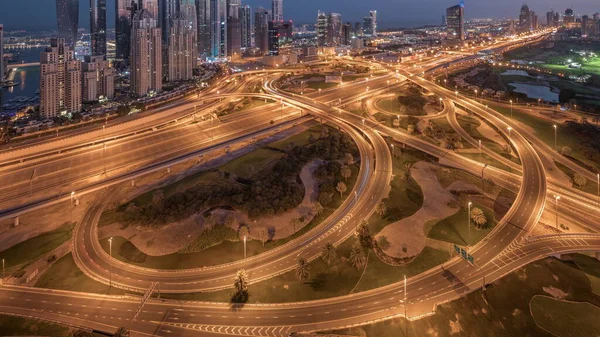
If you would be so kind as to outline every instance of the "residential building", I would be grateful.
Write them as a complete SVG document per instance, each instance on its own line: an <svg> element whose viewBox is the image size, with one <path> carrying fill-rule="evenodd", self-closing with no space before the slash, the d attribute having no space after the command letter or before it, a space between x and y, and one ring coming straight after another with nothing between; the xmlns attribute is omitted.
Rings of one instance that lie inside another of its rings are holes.
<svg viewBox="0 0 600 337"><path fill-rule="evenodd" d="M252 48L252 34L253 30L252 19L252 8L247 5L240 7L240 11L239 18L240 16L241 34L241 48L243 49Z"/></svg>
<svg viewBox="0 0 600 337"><path fill-rule="evenodd" d="M271 21L278 22L282 21L284 20L283 13L283 0L272 0L272 6L271 10L272 14Z"/></svg>
<svg viewBox="0 0 600 337"><path fill-rule="evenodd" d="M373 36L377 36L377 28L378 30L377 21L377 11L375 10L371 10L369 16L370 14L371 22L371 35Z"/></svg>
<svg viewBox="0 0 600 337"><path fill-rule="evenodd" d="M90 28L91 50L91 55L106 55L107 51L107 46L106 31L107 27L106 6L106 0L90 0Z"/></svg>
<svg viewBox="0 0 600 337"><path fill-rule="evenodd" d="M41 53L40 60L40 113L46 118L51 118L64 114L77 112L81 111L82 102L81 69L81 63L75 59L74 52L67 44L65 39L61 38L52 38L50 46Z"/></svg>
<svg viewBox="0 0 600 337"><path fill-rule="evenodd" d="M227 8L227 56L232 60L239 60L241 57L241 22L239 14L240 14L240 0L226 0Z"/></svg>
<svg viewBox="0 0 600 337"><path fill-rule="evenodd" d="M181 10L172 16L172 20L169 31L169 44L167 49L168 61L168 68L167 77L168 81L185 81L193 78L193 68L195 61L194 57L195 41L195 35L196 33L185 14Z"/></svg>
<svg viewBox="0 0 600 337"><path fill-rule="evenodd" d="M97 56L86 56L85 61L82 65L82 102L91 102L99 100L101 97L110 98L114 98L114 92L115 70L110 65L109 61L106 60L102 54Z"/></svg>
<svg viewBox="0 0 600 337"><path fill-rule="evenodd" d="M327 43L327 33L328 21L328 17L324 12L318 11L317 18L316 27L315 25L317 36L317 45L320 46L325 46Z"/></svg>
<svg viewBox="0 0 600 337"><path fill-rule="evenodd" d="M450 7L446 9L446 19L447 37L450 39L465 40L464 17L464 5L461 4Z"/></svg>
<svg viewBox="0 0 600 337"><path fill-rule="evenodd" d="M259 49L262 55L267 54L269 50L268 31L268 25L270 14L265 8L259 7L255 14L255 19L254 23L255 31L255 47Z"/></svg>
<svg viewBox="0 0 600 337"><path fill-rule="evenodd" d="M162 91L162 60L161 43L162 45L161 31L150 11L142 9L135 14L132 21L131 46L131 54L130 58L131 66L131 84L130 88L132 92L139 96L144 96L152 92L156 93Z"/></svg>

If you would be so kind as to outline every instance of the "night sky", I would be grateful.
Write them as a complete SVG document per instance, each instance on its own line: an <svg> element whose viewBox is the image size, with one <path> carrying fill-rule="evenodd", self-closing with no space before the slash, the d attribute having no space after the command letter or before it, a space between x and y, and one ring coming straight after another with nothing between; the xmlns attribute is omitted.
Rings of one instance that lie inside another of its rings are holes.
<svg viewBox="0 0 600 337"><path fill-rule="evenodd" d="M445 8L455 4L454 0L427 0L421 1L389 0L284 0L284 17L299 23L314 23L317 10L341 13L344 21L358 22L372 9L378 10L379 27L406 27L429 24L440 24ZM0 23L4 24L6 30L21 29L51 29L56 27L55 0L0 0ZM467 18L490 17L516 17L523 0L465 0ZM576 14L589 13L600 11L600 0L531 0L527 2L530 8L537 12L542 23L545 19L545 12L552 9L563 12L566 7L572 5ZM80 0L80 27L89 27L89 20L87 16L89 8L89 0ZM107 0L109 28L114 26L114 0ZM270 7L270 0L242 0L244 4L249 4L255 8L259 6Z"/></svg>

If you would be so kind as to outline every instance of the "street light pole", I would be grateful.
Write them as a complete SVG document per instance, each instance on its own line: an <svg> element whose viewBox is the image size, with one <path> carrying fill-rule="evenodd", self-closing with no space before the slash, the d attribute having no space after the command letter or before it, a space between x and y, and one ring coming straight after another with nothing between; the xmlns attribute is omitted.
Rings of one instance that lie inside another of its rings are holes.
<svg viewBox="0 0 600 337"><path fill-rule="evenodd" d="M405 330L405 336L408 336L408 326L407 307L408 303L407 302L407 279L405 274L404 277L404 306L405 324L406 325Z"/></svg>
<svg viewBox="0 0 600 337"><path fill-rule="evenodd" d="M511 119L513 119L513 102L514 101L510 100L511 112Z"/></svg>
<svg viewBox="0 0 600 337"><path fill-rule="evenodd" d="M1 284L3 284L4 277L5 263L5 259L2 259L2 277Z"/></svg>
<svg viewBox="0 0 600 337"><path fill-rule="evenodd" d="M471 234L471 225L470 227L471 219L470 217L471 209L472 202L468 202L468 238L468 246L470 252Z"/></svg>
<svg viewBox="0 0 600 337"><path fill-rule="evenodd" d="M559 195L555 195L555 203L556 207L555 211L556 225L556 229L558 229L559 225L558 226L559 222L558 207L558 201L560 198L560 196Z"/></svg>
<svg viewBox="0 0 600 337"><path fill-rule="evenodd" d="M247 237L248 236L244 235L244 258L245 260L247 256L246 249L246 245Z"/></svg>
<svg viewBox="0 0 600 337"><path fill-rule="evenodd" d="M554 150L557 151L557 125L555 124L553 125L554 131Z"/></svg>
<svg viewBox="0 0 600 337"><path fill-rule="evenodd" d="M112 284L112 261L109 261L110 268L109 275L109 288L111 288ZM112 257L112 243L113 237L110 237L108 241L109 243L109 255L111 259Z"/></svg>
<svg viewBox="0 0 600 337"><path fill-rule="evenodd" d="M511 135L511 133L512 127L509 126L507 129L509 133L509 138Z"/></svg>

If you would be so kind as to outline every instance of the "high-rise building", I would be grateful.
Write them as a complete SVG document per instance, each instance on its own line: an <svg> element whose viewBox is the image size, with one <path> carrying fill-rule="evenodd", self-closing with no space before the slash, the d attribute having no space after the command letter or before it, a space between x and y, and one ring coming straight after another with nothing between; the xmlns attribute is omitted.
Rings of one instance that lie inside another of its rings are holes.
<svg viewBox="0 0 600 337"><path fill-rule="evenodd" d="M131 66L131 84L130 88L132 92L140 96L144 96L151 92L160 92L162 89L162 57L161 44L162 40L161 35L161 31L150 11L142 9L135 14L132 21L131 46L131 54L130 58Z"/></svg>
<svg viewBox="0 0 600 337"><path fill-rule="evenodd" d="M533 10L530 10L530 29L533 30L534 30L538 28L538 17Z"/></svg>
<svg viewBox="0 0 600 337"><path fill-rule="evenodd" d="M362 29L362 23L360 22L356 22L354 25L354 35L357 36L361 35L363 34Z"/></svg>
<svg viewBox="0 0 600 337"><path fill-rule="evenodd" d="M184 15L181 10L173 16L169 32L169 44L167 49L168 61L168 73L167 75L168 81L183 81L192 79L193 75L194 55L195 43L195 31L188 18Z"/></svg>
<svg viewBox="0 0 600 337"><path fill-rule="evenodd" d="M447 35L449 39L465 40L464 17L464 6L461 2L461 4L450 7L446 9L446 19Z"/></svg>
<svg viewBox="0 0 600 337"><path fill-rule="evenodd" d="M149 12L153 19L158 21L159 15L159 0L132 0L132 4L136 1L140 3L138 8L144 9ZM160 23L157 21L157 26L160 26ZM133 14L135 15L135 11Z"/></svg>
<svg viewBox="0 0 600 337"><path fill-rule="evenodd" d="M134 1L128 0L115 0L115 20L116 18L115 27L116 51L116 59L123 60L128 60L130 55L131 35L131 22L133 15L138 8L138 4Z"/></svg>
<svg viewBox="0 0 600 337"><path fill-rule="evenodd" d="M254 23L255 29L255 47L258 48L263 55L268 53L269 49L268 34L268 23L270 20L270 14L265 8L259 7L255 13L255 19Z"/></svg>
<svg viewBox="0 0 600 337"><path fill-rule="evenodd" d="M341 44L342 40L342 18L341 14L337 13L330 13L327 17L327 37L326 41L327 45L332 46L337 46Z"/></svg>
<svg viewBox="0 0 600 337"><path fill-rule="evenodd" d="M75 59L74 52L66 43L65 39L61 38L52 38L50 46L41 53L40 60L40 113L46 118L51 118L64 113L70 113L79 112L82 106L81 63Z"/></svg>
<svg viewBox="0 0 600 337"><path fill-rule="evenodd" d="M210 51L210 57L223 58L227 57L227 0L210 0Z"/></svg>
<svg viewBox="0 0 600 337"><path fill-rule="evenodd" d="M583 15L581 18L581 34L584 35L589 35L591 31L590 30L590 24L592 21L590 20L588 15Z"/></svg>
<svg viewBox="0 0 600 337"><path fill-rule="evenodd" d="M101 97L110 98L114 98L114 92L115 70L110 65L109 61L106 60L102 54L97 56L86 56L85 61L82 65L82 101L87 102L98 101Z"/></svg>
<svg viewBox="0 0 600 337"><path fill-rule="evenodd" d="M522 32L527 32L531 30L531 24L530 11L527 5L523 4L520 11L519 20L519 31Z"/></svg>
<svg viewBox="0 0 600 337"><path fill-rule="evenodd" d="M371 23L372 27L371 28L371 35L373 36L377 36L377 31L378 27L377 22L377 12L376 10L372 10L370 11Z"/></svg>
<svg viewBox="0 0 600 337"><path fill-rule="evenodd" d="M198 25L197 12L195 2L195 0L181 0L181 12L185 17L188 23L189 28L192 30L194 35L192 39L194 46L192 49L193 67L195 68L197 64L198 52L198 45L197 36L198 36L197 29L198 31L197 23Z"/></svg>
<svg viewBox="0 0 600 337"><path fill-rule="evenodd" d="M232 60L239 60L241 57L241 23L239 13L240 15L240 0L227 0L226 5L227 3L227 56Z"/></svg>
<svg viewBox="0 0 600 337"><path fill-rule="evenodd" d="M568 8L566 9L565 10L563 20L565 24L567 24L575 22L575 18L573 10L574 9Z"/></svg>
<svg viewBox="0 0 600 337"><path fill-rule="evenodd" d="M160 27L163 41L163 46L166 47L169 45L170 31L173 21L176 15L180 12L181 8L181 0L158 0L158 15L157 20Z"/></svg>
<svg viewBox="0 0 600 337"><path fill-rule="evenodd" d="M341 44L344 45L350 45L351 41L352 31L352 24L349 22L347 22L343 25L342 30L342 37Z"/></svg>
<svg viewBox="0 0 600 337"><path fill-rule="evenodd" d="M0 24L0 83L2 83L5 79L4 59L3 54L4 56L4 44L3 39L4 29L2 24Z"/></svg>
<svg viewBox="0 0 600 337"><path fill-rule="evenodd" d="M373 19L371 16L367 16L363 18L363 34L369 36L373 36Z"/></svg>
<svg viewBox="0 0 600 337"><path fill-rule="evenodd" d="M90 0L90 27L91 47L91 51L92 55L106 55L107 48L106 31L107 26L106 19L106 0Z"/></svg>
<svg viewBox="0 0 600 337"><path fill-rule="evenodd" d="M279 22L284 20L283 13L283 0L272 0L272 9L271 7L272 16L271 21Z"/></svg>
<svg viewBox="0 0 600 337"><path fill-rule="evenodd" d="M253 29L252 22L252 10L250 6L246 5L247 6L240 7L240 15L239 13L241 28L241 48L245 49L252 47L252 33Z"/></svg>
<svg viewBox="0 0 600 337"><path fill-rule="evenodd" d="M268 55L274 56L279 55L279 40L278 23L280 22L269 21L268 24Z"/></svg>
<svg viewBox="0 0 600 337"><path fill-rule="evenodd" d="M546 24L548 27L552 27L557 25L558 24L554 22L555 15L554 11L551 11L546 13Z"/></svg>
<svg viewBox="0 0 600 337"><path fill-rule="evenodd" d="M316 23L315 27L317 35L317 42L318 46L322 46L326 45L327 41L327 36L328 18L326 14L324 12L318 11Z"/></svg>
<svg viewBox="0 0 600 337"><path fill-rule="evenodd" d="M212 26L210 22L210 5L212 0L195 0L196 4L197 30L197 34L198 52L200 57L204 58L208 57L212 55L211 48L211 30Z"/></svg>
<svg viewBox="0 0 600 337"><path fill-rule="evenodd" d="M73 47L77 39L77 34L79 19L79 0L56 0L57 25L58 27L58 36L66 41L67 45Z"/></svg>

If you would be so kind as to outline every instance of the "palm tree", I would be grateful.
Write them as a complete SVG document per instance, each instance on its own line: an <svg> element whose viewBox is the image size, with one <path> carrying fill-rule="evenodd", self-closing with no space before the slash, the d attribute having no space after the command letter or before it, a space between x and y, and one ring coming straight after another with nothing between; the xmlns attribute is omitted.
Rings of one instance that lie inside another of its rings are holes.
<svg viewBox="0 0 600 337"><path fill-rule="evenodd" d="M130 330L124 327L119 327L113 336L114 337L129 337L130 335Z"/></svg>
<svg viewBox="0 0 600 337"><path fill-rule="evenodd" d="M387 206L384 201L381 201L377 206L375 212L381 217L379 218L383 218L384 216L387 212L388 211Z"/></svg>
<svg viewBox="0 0 600 337"><path fill-rule="evenodd" d="M473 208L471 211L471 218L474 222L478 228L480 228L484 226L487 222L487 220L485 215L483 211L479 208Z"/></svg>
<svg viewBox="0 0 600 337"><path fill-rule="evenodd" d="M321 204L321 203L317 201L318 202L314 202L313 205L314 211L316 216L321 216L323 214L324 208Z"/></svg>
<svg viewBox="0 0 600 337"><path fill-rule="evenodd" d="M366 263L366 257L364 252L362 248L359 244L354 244L350 253L350 264L358 270L362 269L365 267Z"/></svg>
<svg viewBox="0 0 600 337"><path fill-rule="evenodd" d="M237 294L241 294L248 291L248 276L245 270L241 269L242 270L238 270L234 279L234 285Z"/></svg>
<svg viewBox="0 0 600 337"><path fill-rule="evenodd" d="M340 181L341 182L338 182L336 189L340 194L340 196L341 198L343 194L347 189L346 185L344 183Z"/></svg>
<svg viewBox="0 0 600 337"><path fill-rule="evenodd" d="M307 280L309 278L310 274L310 267L307 262L305 258L301 257L298 260L296 268L296 277L301 281Z"/></svg>
<svg viewBox="0 0 600 337"><path fill-rule="evenodd" d="M337 260L337 254L335 246L331 243L329 242L323 247L321 255L322 260L328 265L330 265Z"/></svg>
<svg viewBox="0 0 600 337"><path fill-rule="evenodd" d="M587 183L587 178L583 175L579 173L575 173L574 176L574 182L577 186L582 187L586 185Z"/></svg>
<svg viewBox="0 0 600 337"><path fill-rule="evenodd" d="M350 177L352 173L351 169L347 166L343 166L341 169L341 175L345 180L346 182L349 177Z"/></svg>

